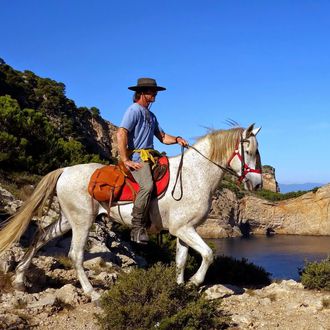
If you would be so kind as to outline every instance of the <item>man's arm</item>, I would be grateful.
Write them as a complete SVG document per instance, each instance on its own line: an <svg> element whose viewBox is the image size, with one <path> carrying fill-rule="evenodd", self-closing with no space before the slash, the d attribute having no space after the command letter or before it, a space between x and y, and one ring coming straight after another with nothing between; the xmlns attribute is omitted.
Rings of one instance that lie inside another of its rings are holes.
<svg viewBox="0 0 330 330"><path fill-rule="evenodd" d="M181 145L182 146L188 146L188 142L186 140L179 136L176 137L165 133L166 132L158 132L156 135L156 136L159 140L161 142L168 145L177 143Z"/></svg>
<svg viewBox="0 0 330 330"><path fill-rule="evenodd" d="M142 167L141 163L134 162L129 159L127 147L128 139L128 132L125 128L119 127L117 133L117 139L119 155L124 164L127 168L136 169L138 169Z"/></svg>

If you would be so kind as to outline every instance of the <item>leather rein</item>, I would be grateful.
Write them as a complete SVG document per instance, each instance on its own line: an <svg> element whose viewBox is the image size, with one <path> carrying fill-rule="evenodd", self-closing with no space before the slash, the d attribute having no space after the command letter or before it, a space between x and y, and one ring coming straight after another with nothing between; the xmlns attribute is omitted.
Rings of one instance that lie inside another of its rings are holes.
<svg viewBox="0 0 330 330"><path fill-rule="evenodd" d="M203 154L196 148L192 146L186 147L194 150L204 158L216 166L229 174L237 177L238 184L247 181L246 175L249 173L261 173L261 169L253 169L248 166L245 162L244 151L243 143L249 141L241 137L232 155L229 159L226 167L223 166L215 162ZM181 157L177 172L175 183L171 193L173 199L177 201L181 200L183 196L182 173L183 164L184 150L185 147L181 146ZM230 168L230 162L237 156L241 163L241 175L238 175L235 171ZM178 181L180 179L180 194L178 198L174 197L174 195ZM239 146L241 150L241 153L239 153Z"/></svg>

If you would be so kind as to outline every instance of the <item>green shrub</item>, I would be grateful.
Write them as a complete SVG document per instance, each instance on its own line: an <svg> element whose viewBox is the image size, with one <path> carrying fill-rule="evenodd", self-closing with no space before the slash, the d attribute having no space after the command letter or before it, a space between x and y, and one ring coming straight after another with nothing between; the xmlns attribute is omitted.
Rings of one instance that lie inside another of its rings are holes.
<svg viewBox="0 0 330 330"><path fill-rule="evenodd" d="M223 283L224 284L231 284L241 286L257 287L260 286L267 285L271 283L270 274L262 267L249 262L247 259L243 258L240 260L231 257L223 256L217 256L207 272L206 277L204 283L209 284Z"/></svg>
<svg viewBox="0 0 330 330"><path fill-rule="evenodd" d="M280 201L299 197L311 191L315 193L318 189L319 188L314 188L313 190L303 191L299 191L284 193L285 194L281 193L273 192L268 190L264 190L256 191L255 194L258 197L260 197L270 201Z"/></svg>
<svg viewBox="0 0 330 330"><path fill-rule="evenodd" d="M297 191L285 193L280 193L262 189L254 192L249 192L245 191L242 184L239 186L226 175L225 175L224 179L220 183L218 189L221 192L224 188L231 190L236 196L239 200L248 194L252 194L256 196L273 202L278 201L286 200L299 197L309 192L315 193L320 187L313 188L312 190L302 191Z"/></svg>
<svg viewBox="0 0 330 330"><path fill-rule="evenodd" d="M182 285L177 285L175 279L175 266L168 267L161 264L156 264L148 270L139 269L133 270L130 274L122 275L111 289L101 298L101 305L103 309L103 313L96 316L98 322L102 329L111 329L115 330L126 329L151 329L156 328L164 330L177 329L222 329L226 327L228 319L223 316L219 310L218 301L207 301L200 295L195 287L189 287Z"/></svg>
<svg viewBox="0 0 330 330"><path fill-rule="evenodd" d="M330 256L328 258L319 262L312 262L306 263L301 275L301 281L305 288L310 289L325 290L330 291Z"/></svg>
<svg viewBox="0 0 330 330"><path fill-rule="evenodd" d="M239 186L234 182L230 179L225 177L220 183L219 188L220 192L221 191L224 189L228 189L234 193L238 199L240 199L244 197L246 193L242 187L242 186L243 185Z"/></svg>

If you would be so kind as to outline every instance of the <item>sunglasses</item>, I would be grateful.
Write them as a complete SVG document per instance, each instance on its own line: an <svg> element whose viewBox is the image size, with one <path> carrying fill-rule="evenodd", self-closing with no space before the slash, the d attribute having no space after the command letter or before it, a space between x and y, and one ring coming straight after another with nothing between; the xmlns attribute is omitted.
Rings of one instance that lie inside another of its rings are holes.
<svg viewBox="0 0 330 330"><path fill-rule="evenodd" d="M145 92L144 93L144 94L154 96L156 96L158 92L156 91L147 91Z"/></svg>

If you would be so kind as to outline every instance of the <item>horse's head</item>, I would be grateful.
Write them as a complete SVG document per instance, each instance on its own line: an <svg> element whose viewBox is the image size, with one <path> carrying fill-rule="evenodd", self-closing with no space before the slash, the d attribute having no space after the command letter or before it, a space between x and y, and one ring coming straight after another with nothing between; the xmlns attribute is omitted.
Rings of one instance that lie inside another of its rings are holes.
<svg viewBox="0 0 330 330"><path fill-rule="evenodd" d="M244 188L251 191L260 188L262 184L261 164L260 157L258 149L258 145L256 137L261 128L254 128L254 123L242 132L242 133L235 149L232 155L229 159L227 165L229 167L234 171L235 171L239 178L239 182L243 182Z"/></svg>

